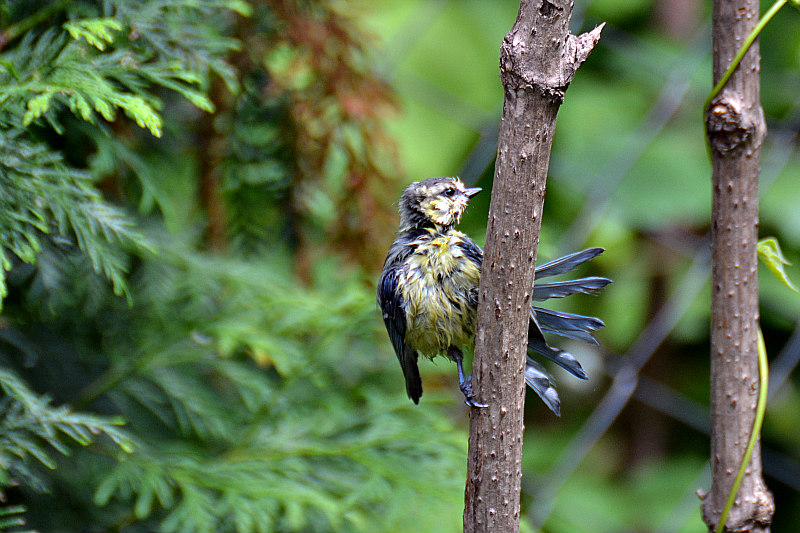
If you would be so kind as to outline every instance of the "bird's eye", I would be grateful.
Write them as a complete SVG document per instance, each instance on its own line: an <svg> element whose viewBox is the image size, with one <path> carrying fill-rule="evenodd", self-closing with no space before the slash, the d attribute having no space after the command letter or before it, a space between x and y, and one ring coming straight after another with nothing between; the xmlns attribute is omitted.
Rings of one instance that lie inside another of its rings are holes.
<svg viewBox="0 0 800 533"><path fill-rule="evenodd" d="M452 187L447 187L449 188L445 189L444 194L449 197L451 197L455 195L456 191L456 189Z"/></svg>

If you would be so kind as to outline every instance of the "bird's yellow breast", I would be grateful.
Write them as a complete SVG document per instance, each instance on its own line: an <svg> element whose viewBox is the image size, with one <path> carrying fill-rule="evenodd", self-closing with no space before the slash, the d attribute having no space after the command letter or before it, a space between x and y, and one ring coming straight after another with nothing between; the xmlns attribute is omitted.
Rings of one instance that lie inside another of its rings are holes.
<svg viewBox="0 0 800 533"><path fill-rule="evenodd" d="M463 233L453 230L443 234L432 229L411 243L415 251L406 259L405 279L399 284L405 304L406 320L406 342L423 354L432 357L439 354L445 354L449 346L462 347L473 343L476 311L474 303L480 276L480 269L463 251L459 245L465 237Z"/></svg>

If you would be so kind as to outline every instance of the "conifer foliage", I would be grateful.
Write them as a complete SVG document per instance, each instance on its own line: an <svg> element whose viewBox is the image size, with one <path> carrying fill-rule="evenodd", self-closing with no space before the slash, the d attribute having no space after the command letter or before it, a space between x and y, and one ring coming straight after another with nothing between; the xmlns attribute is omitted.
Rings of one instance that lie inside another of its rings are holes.
<svg viewBox="0 0 800 533"><path fill-rule="evenodd" d="M25 0L0 7L0 293L3 305L0 329L0 529L164 531L358 531L418 529L421 521L408 508L459 508L463 439L435 409L414 409L399 391L364 268L374 266L373 245L382 240L394 171L393 149L380 120L393 107L389 88L373 75L367 38L339 2L245 2L241 0Z"/></svg>

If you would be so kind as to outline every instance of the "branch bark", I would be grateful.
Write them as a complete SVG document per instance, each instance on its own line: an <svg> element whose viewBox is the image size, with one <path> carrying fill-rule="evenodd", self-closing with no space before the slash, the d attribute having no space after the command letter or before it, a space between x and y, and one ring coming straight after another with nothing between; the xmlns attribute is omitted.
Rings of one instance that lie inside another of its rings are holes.
<svg viewBox="0 0 800 533"><path fill-rule="evenodd" d="M710 530L715 530L743 457L754 419L758 393L757 329L759 320L757 263L758 189L760 147L767 130L760 105L759 48L756 40L720 94L713 100L705 118L712 152L713 205L712 210L712 284L711 367L711 447L712 485L708 493L703 495L703 517ZM713 9L714 85L721 79L741 45L758 22L760 4L754 0L715 0ZM760 448L757 442L724 531L768 532L775 503L763 482Z"/></svg>
<svg viewBox="0 0 800 533"><path fill-rule="evenodd" d="M573 5L571 0L522 0L516 22L501 44L500 68L505 97L501 123L479 295L473 373L477 398L489 407L472 410L464 518L464 533L499 531L510 533L519 530L523 415L525 393L524 374L528 325L538 241L550 152L557 113L575 73L599 39L602 26L578 37L570 34L568 27Z"/></svg>

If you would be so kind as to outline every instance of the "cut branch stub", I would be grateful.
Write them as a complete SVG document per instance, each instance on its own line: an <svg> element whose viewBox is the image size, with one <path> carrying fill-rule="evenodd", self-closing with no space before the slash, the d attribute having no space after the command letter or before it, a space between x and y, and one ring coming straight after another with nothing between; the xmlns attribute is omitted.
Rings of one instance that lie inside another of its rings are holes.
<svg viewBox="0 0 800 533"><path fill-rule="evenodd" d="M567 28L571 11L571 2L560 2L543 0L539 9L521 10L514 27L505 37L501 46L500 61L501 79L506 90L523 89L529 88L538 92L556 105L562 104L566 90L571 82L577 69L587 58L599 40L604 23L598 26L590 32L577 36L570 34ZM552 31L536 31L546 26L557 27ZM551 37L557 33L566 37ZM548 54L542 54L541 50L548 50ZM558 4L569 4L569 9L564 6Z"/></svg>
<svg viewBox="0 0 800 533"><path fill-rule="evenodd" d="M761 106L746 106L739 95L726 89L713 99L706 113L706 122L710 145L717 152L723 155L737 149L746 149L751 150L760 147L766 135L765 120Z"/></svg>

